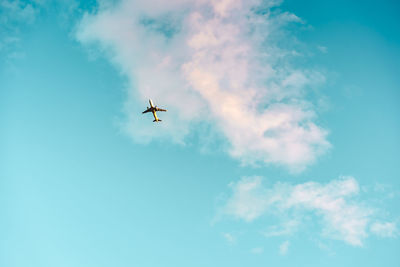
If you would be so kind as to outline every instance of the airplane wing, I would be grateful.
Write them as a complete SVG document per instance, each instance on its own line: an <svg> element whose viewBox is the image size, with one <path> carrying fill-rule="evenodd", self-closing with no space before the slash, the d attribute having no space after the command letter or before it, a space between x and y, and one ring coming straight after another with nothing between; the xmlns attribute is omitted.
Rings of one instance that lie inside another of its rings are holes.
<svg viewBox="0 0 400 267"><path fill-rule="evenodd" d="M151 108L148 108L148 109L142 112L142 114L149 112L151 112Z"/></svg>
<svg viewBox="0 0 400 267"><path fill-rule="evenodd" d="M166 109L156 108L156 111L160 111L164 112L168 111Z"/></svg>

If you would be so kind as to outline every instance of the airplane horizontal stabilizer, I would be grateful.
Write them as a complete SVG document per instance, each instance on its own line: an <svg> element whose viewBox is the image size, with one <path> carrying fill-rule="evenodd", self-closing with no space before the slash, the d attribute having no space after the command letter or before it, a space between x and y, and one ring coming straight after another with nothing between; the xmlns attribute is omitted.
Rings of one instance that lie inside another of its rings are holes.
<svg viewBox="0 0 400 267"><path fill-rule="evenodd" d="M163 120L153 120L153 122L161 122Z"/></svg>

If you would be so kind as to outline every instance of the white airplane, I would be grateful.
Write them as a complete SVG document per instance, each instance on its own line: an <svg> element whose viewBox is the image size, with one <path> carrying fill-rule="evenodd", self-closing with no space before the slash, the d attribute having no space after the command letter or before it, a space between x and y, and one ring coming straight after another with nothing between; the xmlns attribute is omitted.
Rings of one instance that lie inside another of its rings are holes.
<svg viewBox="0 0 400 267"><path fill-rule="evenodd" d="M148 112L152 112L153 115L155 119L153 122L161 122L161 120L157 118L156 111L161 111L165 112L168 110L159 108L156 105L155 107L151 99L149 99L150 107L146 107L148 108L143 112L141 113L143 114Z"/></svg>

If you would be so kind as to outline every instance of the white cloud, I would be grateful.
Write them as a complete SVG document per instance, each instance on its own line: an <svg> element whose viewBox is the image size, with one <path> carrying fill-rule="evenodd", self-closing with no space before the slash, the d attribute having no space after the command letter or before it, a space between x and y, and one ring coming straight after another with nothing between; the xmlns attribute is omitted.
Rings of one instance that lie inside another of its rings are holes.
<svg viewBox="0 0 400 267"><path fill-rule="evenodd" d="M256 248L252 248L251 251L252 254L262 254L264 252L264 248L262 247L254 247Z"/></svg>
<svg viewBox="0 0 400 267"><path fill-rule="evenodd" d="M38 11L32 4L17 0L18 1L13 1L5 0L0 2L0 52L6 52L9 59L15 57L17 55L21 55L21 51L15 51L15 48L18 48L20 41L19 33L21 26L23 26L31 24L35 21Z"/></svg>
<svg viewBox="0 0 400 267"><path fill-rule="evenodd" d="M328 238L342 240L349 244L360 247L370 232L383 236L393 235L395 229L393 224L373 224L369 232L368 226L375 216L371 208L365 206L355 198L359 193L359 185L353 177L346 176L323 184L312 182L294 185L287 183L277 183L269 187L264 186L261 177L246 177L235 183L231 183L232 194L227 200L222 210L222 214L230 216L250 222L267 214L291 219L282 222L279 226L270 226L263 234L268 237L272 236L289 235L296 231L304 218L310 215L316 217L322 227L321 235Z"/></svg>
<svg viewBox="0 0 400 267"><path fill-rule="evenodd" d="M214 126L229 143L229 154L245 163L271 163L287 166L294 171L300 171L330 147L326 139L327 132L315 124L316 115L312 104L305 100L305 89L324 81L324 76L315 71L294 68L289 62L290 55L276 44L285 37L283 29L287 23L302 22L295 14L271 12L267 8L277 5L280 1L238 0L226 0L222 1L204 0L189 1L181 0L166 1L153 0L147 1L123 0L114 5L101 5L95 14L86 14L79 25L77 35L78 40L87 45L97 44L101 49L131 82L126 105L127 122L123 126L136 142L146 143L154 139L166 139L183 144L186 136L201 121ZM152 98L157 104L168 107L169 112L162 115L165 123L155 126L140 115L148 98ZM256 11L263 4L264 12Z"/></svg>
<svg viewBox="0 0 400 267"><path fill-rule="evenodd" d="M286 255L288 251L290 243L289 241L286 241L282 243L279 248L279 253L282 255Z"/></svg>
<svg viewBox="0 0 400 267"><path fill-rule="evenodd" d="M233 195L232 196L227 203L225 209L225 213L229 214L242 219L249 222L261 216L275 200L273 196L262 187L261 182L261 177L253 177L251 178L245 178L238 182L230 185L233 191Z"/></svg>
<svg viewBox="0 0 400 267"><path fill-rule="evenodd" d="M236 243L236 238L230 233L223 233L223 237L227 240L229 244L233 244Z"/></svg>
<svg viewBox="0 0 400 267"><path fill-rule="evenodd" d="M326 46L318 45L317 48L321 53L327 53L328 52L328 48Z"/></svg>
<svg viewBox="0 0 400 267"><path fill-rule="evenodd" d="M20 22L28 24L33 23L35 19L36 15L38 11L34 7L32 4L17 0L18 1L14 1L5 0L0 2L0 14L2 14L0 21L1 25L6 24L9 26L14 23L18 23Z"/></svg>
<svg viewBox="0 0 400 267"><path fill-rule="evenodd" d="M327 244L323 242L320 240L314 240L319 248L327 253L328 255L333 256L335 255L335 251Z"/></svg>
<svg viewBox="0 0 400 267"><path fill-rule="evenodd" d="M372 232L381 237L397 237L399 233L396 224L393 222L376 222L372 224L370 228Z"/></svg>
<svg viewBox="0 0 400 267"><path fill-rule="evenodd" d="M283 224L277 225L269 226L267 230L263 232L263 235L267 237L275 236L279 236L290 235L297 231L297 229L300 223L298 220L292 220L294 219L281 223Z"/></svg>

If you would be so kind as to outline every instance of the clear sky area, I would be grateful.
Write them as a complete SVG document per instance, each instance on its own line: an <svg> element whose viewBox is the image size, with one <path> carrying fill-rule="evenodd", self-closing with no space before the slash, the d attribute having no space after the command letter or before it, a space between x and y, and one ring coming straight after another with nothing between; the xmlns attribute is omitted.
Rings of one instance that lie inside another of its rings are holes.
<svg viewBox="0 0 400 267"><path fill-rule="evenodd" d="M288 266L400 266L400 15L399 1L235 0L100 0L96 1L0 0L0 267L115 267ZM148 99L168 112L156 112L162 122L155 122L151 113L141 114L149 106Z"/></svg>

